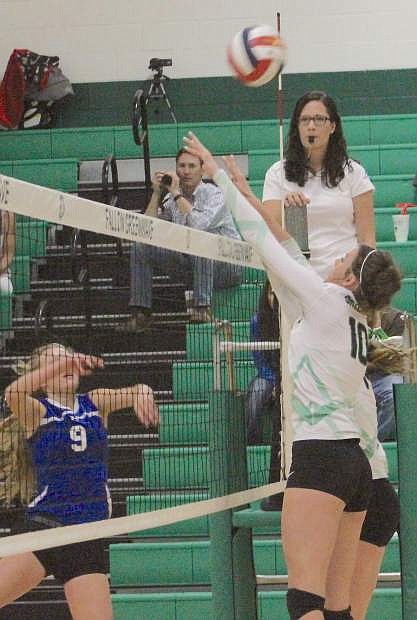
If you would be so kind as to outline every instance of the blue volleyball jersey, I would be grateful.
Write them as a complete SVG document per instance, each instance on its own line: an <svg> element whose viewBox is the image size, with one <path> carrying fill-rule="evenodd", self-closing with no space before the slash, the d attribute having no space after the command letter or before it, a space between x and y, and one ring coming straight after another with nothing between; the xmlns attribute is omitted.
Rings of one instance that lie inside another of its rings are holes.
<svg viewBox="0 0 417 620"><path fill-rule="evenodd" d="M29 440L33 463L37 478L37 494L28 507L28 516L41 515L50 517L64 525L94 521L109 518L111 511L111 502L107 484L107 457L108 449L107 432L97 408L88 395L76 395L73 410L46 398L38 399L45 406L45 413L38 428Z"/></svg>

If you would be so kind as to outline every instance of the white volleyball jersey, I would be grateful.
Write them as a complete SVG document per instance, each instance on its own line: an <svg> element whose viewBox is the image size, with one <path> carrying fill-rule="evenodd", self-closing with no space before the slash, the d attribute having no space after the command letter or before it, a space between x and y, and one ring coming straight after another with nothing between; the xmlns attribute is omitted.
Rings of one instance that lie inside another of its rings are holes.
<svg viewBox="0 0 417 620"><path fill-rule="evenodd" d="M354 412L354 408L358 392L362 384L366 367L367 341L367 328L365 319L354 307L354 301L344 288L336 285L322 282L322 288L311 301L310 307L305 307L302 315L293 325L290 337L289 352L289 368L293 383L292 405L293 411L293 440L314 439L342 439L360 436L360 430Z"/></svg>
<svg viewBox="0 0 417 620"><path fill-rule="evenodd" d="M355 227L353 198L375 189L364 168L354 160L350 160L345 169L345 177L336 187L330 188L323 184L319 173L315 175L310 173L305 185L301 187L297 183L286 180L281 161L274 163L267 172L265 177L263 195L263 201L272 200L280 200L289 192L303 192L310 200L307 209L307 214L309 227L308 232L311 265L316 272L324 278L328 275L336 259L342 256L357 246L356 225Z"/></svg>
<svg viewBox="0 0 417 620"><path fill-rule="evenodd" d="M354 411L360 431L360 446L364 451L369 460L372 472L373 479L388 478L388 466L385 452L377 437L377 411L374 393L369 381L365 377L362 383L355 402ZM282 308L289 320L292 325L301 314L302 310L297 298L289 291L277 281L274 289ZM294 240L290 239L282 244L290 256L299 263L313 269Z"/></svg>
<svg viewBox="0 0 417 620"><path fill-rule="evenodd" d="M334 284L324 282L320 276L310 269L292 259L272 234L262 217L237 190L225 173L219 170L214 179L226 195L226 203L231 210L243 238L254 247L262 259L274 290L280 285L286 287L297 299L300 306L301 315L295 322L290 335L289 354L289 366L294 387L292 400L293 414L293 440L360 438L360 429L354 411L355 402L364 377L367 360L367 327L365 317L356 310L354 298L347 290Z"/></svg>

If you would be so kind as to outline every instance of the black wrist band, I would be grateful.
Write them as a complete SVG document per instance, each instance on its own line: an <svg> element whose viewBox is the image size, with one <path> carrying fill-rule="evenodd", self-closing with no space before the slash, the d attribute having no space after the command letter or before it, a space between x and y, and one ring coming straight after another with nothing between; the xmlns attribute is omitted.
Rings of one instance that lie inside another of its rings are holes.
<svg viewBox="0 0 417 620"><path fill-rule="evenodd" d="M175 202L180 198L184 196L180 193L176 194L173 198L174 202Z"/></svg>

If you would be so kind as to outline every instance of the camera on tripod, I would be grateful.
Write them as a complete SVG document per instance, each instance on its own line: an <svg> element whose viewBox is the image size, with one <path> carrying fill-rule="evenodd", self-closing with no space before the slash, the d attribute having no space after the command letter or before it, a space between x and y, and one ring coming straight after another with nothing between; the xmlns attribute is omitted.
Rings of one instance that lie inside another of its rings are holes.
<svg viewBox="0 0 417 620"><path fill-rule="evenodd" d="M172 66L172 59L167 59L151 58L149 62L149 67L147 67L153 71L155 71L162 72L163 68L163 67Z"/></svg>
<svg viewBox="0 0 417 620"><path fill-rule="evenodd" d="M173 121L177 122L175 115L165 89L164 82L171 79L163 73L163 68L172 66L172 58L167 58L163 59L157 58L151 58L149 62L149 68L155 73L152 77L148 93L146 99L146 103L158 101L164 101L168 108ZM157 113L158 109L154 111Z"/></svg>

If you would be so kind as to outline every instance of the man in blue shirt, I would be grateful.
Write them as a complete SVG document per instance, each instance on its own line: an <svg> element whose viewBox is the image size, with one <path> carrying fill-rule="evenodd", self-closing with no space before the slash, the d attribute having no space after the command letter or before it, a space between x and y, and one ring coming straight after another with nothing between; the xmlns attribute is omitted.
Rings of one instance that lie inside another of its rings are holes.
<svg viewBox="0 0 417 620"><path fill-rule="evenodd" d="M242 267L224 262L211 260L140 243L136 243L132 245L131 258L131 287L130 306L133 316L118 329L129 332L140 332L147 328L152 321L152 278L155 269L160 273L176 277L193 289L193 306L191 310L191 321L195 323L212 321L211 306L212 289L217 288L226 288L240 284L242 277ZM144 215L158 217L192 228L236 239L240 238L230 213L226 208L222 191L215 184L202 182L202 162L184 149L180 149L176 157L176 172L157 172L153 177L153 194Z"/></svg>

